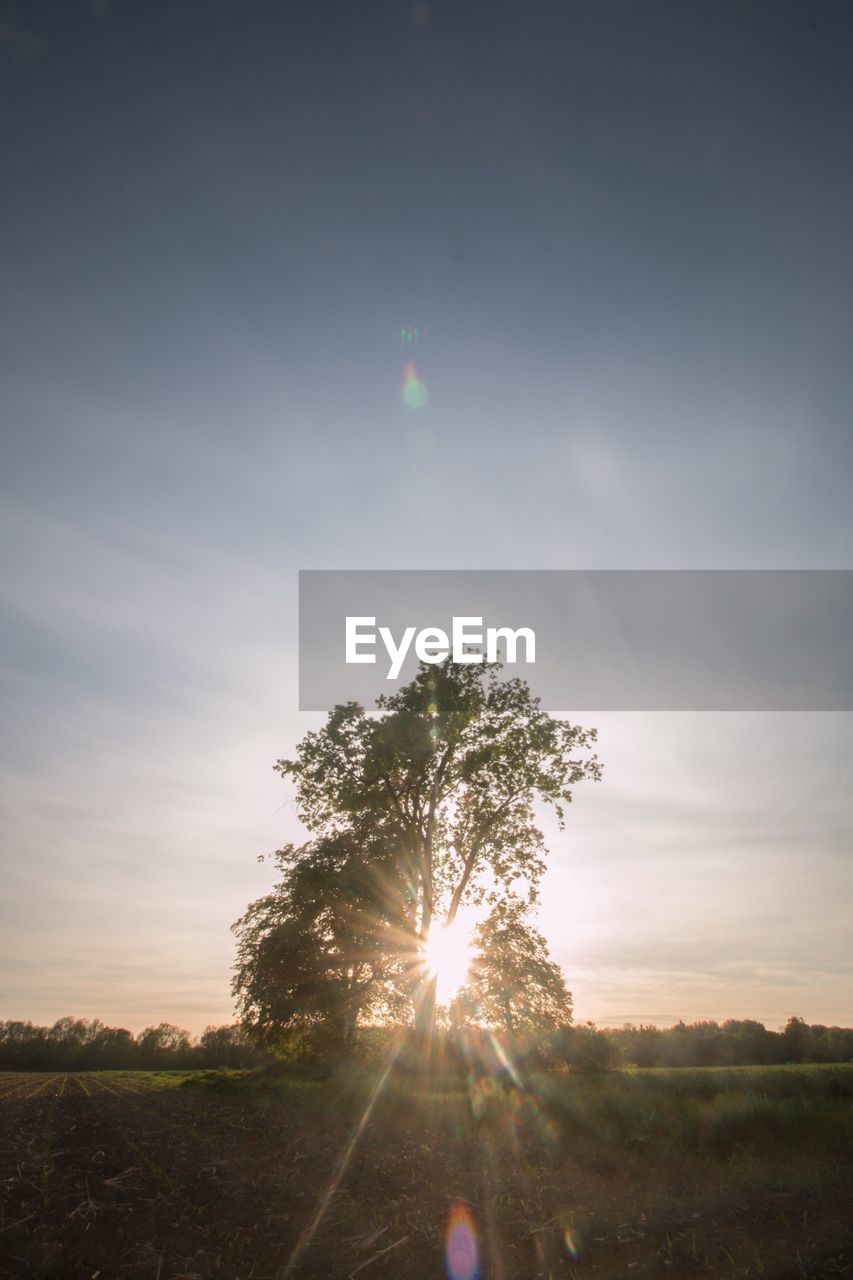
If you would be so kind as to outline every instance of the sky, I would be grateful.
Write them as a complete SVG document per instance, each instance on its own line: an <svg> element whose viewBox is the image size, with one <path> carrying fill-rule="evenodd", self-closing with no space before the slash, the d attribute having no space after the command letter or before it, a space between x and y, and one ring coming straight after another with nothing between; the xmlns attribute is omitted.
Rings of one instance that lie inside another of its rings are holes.
<svg viewBox="0 0 853 1280"><path fill-rule="evenodd" d="M300 835L291 794L270 766L323 718L297 711L296 598L298 569L851 568L853 437L851 422L853 11L838 3L500 2L242 3L1 0L0 95L4 166L0 224L0 793L0 1016L46 1022L70 1013L138 1029L165 1019L194 1030L231 1020L232 922L273 883L268 853ZM546 825L550 855L540 922L574 992L576 1018L608 1024L717 1016L853 1024L851 714L607 714L596 715L605 780L578 789L565 833ZM415 410L402 401L402 370L413 359L429 400Z"/></svg>

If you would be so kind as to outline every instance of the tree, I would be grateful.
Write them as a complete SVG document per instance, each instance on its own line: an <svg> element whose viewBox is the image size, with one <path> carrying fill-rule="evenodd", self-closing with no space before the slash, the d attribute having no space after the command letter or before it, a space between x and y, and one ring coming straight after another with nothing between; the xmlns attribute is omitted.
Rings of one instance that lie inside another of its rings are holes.
<svg viewBox="0 0 853 1280"><path fill-rule="evenodd" d="M625 1024L621 1029L611 1034L615 1036L626 1061L638 1067L651 1067L660 1065L664 1032L654 1025L643 1025Z"/></svg>
<svg viewBox="0 0 853 1280"><path fill-rule="evenodd" d="M90 1025L87 1041L81 1057L81 1066L85 1069L94 1069L130 1067L134 1062L136 1046L131 1032L126 1028L116 1028L106 1026L96 1018Z"/></svg>
<svg viewBox="0 0 853 1280"><path fill-rule="evenodd" d="M784 1050L785 1060L792 1063L802 1063L810 1060L813 1048L813 1038L811 1029L801 1017L790 1016L781 1034Z"/></svg>
<svg viewBox="0 0 853 1280"><path fill-rule="evenodd" d="M552 1041L555 1050L573 1071L592 1074L611 1070L618 1064L619 1054L617 1046L607 1032L597 1028L593 1022L589 1021L582 1025L562 1028L558 1030Z"/></svg>
<svg viewBox="0 0 853 1280"><path fill-rule="evenodd" d="M199 1055L209 1066L234 1068L250 1065L256 1054L248 1042L245 1030L240 1024L226 1024L221 1026L208 1025L200 1037L198 1047Z"/></svg>
<svg viewBox="0 0 853 1280"><path fill-rule="evenodd" d="M189 1032L170 1023L162 1022L158 1026L145 1028L138 1038L139 1051L144 1063L154 1069L163 1066L173 1066L190 1065L191 1038Z"/></svg>
<svg viewBox="0 0 853 1280"><path fill-rule="evenodd" d="M379 840L366 835L360 842L349 832L328 835L301 847L289 846L275 855L282 877L271 893L253 903L233 927L239 941L233 988L242 1020L257 1045L281 1047L287 1038L300 1054L324 1047L351 1047L360 1014L391 1008L399 999L400 966L398 956L406 889L398 878L395 861Z"/></svg>
<svg viewBox="0 0 853 1280"><path fill-rule="evenodd" d="M409 992L419 1033L427 1039L435 1021L435 983L421 962L434 921L450 925L463 902L498 902L525 882L532 899L544 868L544 839L533 817L536 799L551 805L561 828L575 783L601 776L597 758L585 754L597 735L544 713L524 681L499 679L496 665L422 665L412 682L394 694L378 698L379 715L371 718L357 702L336 706L321 731L309 733L298 746L295 759L277 761L276 771L295 782L298 815L317 839L344 839L381 848L393 863L393 883L402 886L397 954L408 954ZM295 861L312 857L310 845L286 855Z"/></svg>
<svg viewBox="0 0 853 1280"><path fill-rule="evenodd" d="M724 1041L723 1055L726 1063L734 1065L772 1063L777 1055L777 1037L760 1022L753 1020L738 1020L730 1019L723 1023L722 1030Z"/></svg>
<svg viewBox="0 0 853 1280"><path fill-rule="evenodd" d="M511 1034L549 1031L570 1025L572 1021L572 999L559 966L549 958L546 940L530 923L527 902L499 902L484 922L477 927L474 936L475 953L464 990L460 994L451 1015Z"/></svg>

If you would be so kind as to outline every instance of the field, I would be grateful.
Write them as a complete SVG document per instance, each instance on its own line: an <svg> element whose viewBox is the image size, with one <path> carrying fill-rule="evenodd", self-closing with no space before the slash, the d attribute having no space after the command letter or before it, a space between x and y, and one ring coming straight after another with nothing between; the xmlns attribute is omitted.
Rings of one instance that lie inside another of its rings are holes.
<svg viewBox="0 0 853 1280"><path fill-rule="evenodd" d="M438 1091L392 1075L312 1081L268 1075L119 1073L0 1075L0 1275L60 1280L314 1278L501 1280L662 1276L824 1278L853 1274L853 1066L638 1072L602 1077L549 1076L528 1081L522 1088L487 1083Z"/></svg>

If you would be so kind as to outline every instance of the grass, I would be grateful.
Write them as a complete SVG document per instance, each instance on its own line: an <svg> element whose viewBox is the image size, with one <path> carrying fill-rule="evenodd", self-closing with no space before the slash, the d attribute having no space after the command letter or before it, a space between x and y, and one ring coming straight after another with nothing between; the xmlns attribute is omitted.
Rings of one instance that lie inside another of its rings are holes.
<svg viewBox="0 0 853 1280"><path fill-rule="evenodd" d="M846 1153L853 1145L853 1065L709 1069L648 1069L596 1078L542 1077L539 1090L550 1113L568 1130L598 1136L606 1147L651 1145L701 1157L726 1158L746 1147L763 1152L791 1146Z"/></svg>
<svg viewBox="0 0 853 1280"><path fill-rule="evenodd" d="M490 1127L499 1129L510 1121L534 1164L544 1167L559 1153L570 1153L605 1173L626 1159L654 1170L717 1170L731 1186L775 1185L790 1179L850 1180L853 1140L853 1065L722 1068L642 1069L594 1076L547 1072L529 1077L522 1089L488 1080L463 1082L457 1077L432 1077L427 1089L409 1076L391 1077L383 1089L379 1122L390 1134L417 1126L451 1147ZM379 1076L375 1070L350 1070L314 1080L285 1070L196 1072L180 1081L185 1089L212 1091L273 1104L295 1101L307 1109L339 1116L344 1127L371 1096Z"/></svg>

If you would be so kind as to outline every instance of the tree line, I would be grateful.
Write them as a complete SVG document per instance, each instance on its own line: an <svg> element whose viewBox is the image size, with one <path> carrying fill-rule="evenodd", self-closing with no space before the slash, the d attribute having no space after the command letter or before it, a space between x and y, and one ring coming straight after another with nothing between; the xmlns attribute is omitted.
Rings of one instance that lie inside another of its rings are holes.
<svg viewBox="0 0 853 1280"><path fill-rule="evenodd" d="M680 1022L669 1028L627 1025L619 1029L599 1032L613 1047L615 1060L640 1067L724 1066L853 1062L853 1029L819 1024L809 1025L801 1017L790 1017L782 1030L774 1031L755 1020L700 1021L690 1024Z"/></svg>
<svg viewBox="0 0 853 1280"><path fill-rule="evenodd" d="M240 1024L210 1026L196 1039L186 1030L165 1022L147 1028L135 1036L126 1028L108 1026L98 1019L88 1020L68 1016L59 1019L51 1026L40 1026L24 1021L0 1021L0 1071L79 1071L105 1069L117 1070L212 1069L223 1067L252 1067L264 1060L264 1056L250 1044Z"/></svg>
<svg viewBox="0 0 853 1280"><path fill-rule="evenodd" d="M600 1029L589 1023L533 1029L533 1020L506 1039L506 1050L529 1066L566 1067L580 1071L600 1071L626 1067L716 1067L853 1062L853 1028L808 1023L794 1016L777 1032L754 1020L680 1022L669 1028L629 1024L619 1028ZM102 1021L63 1017L49 1027L14 1020L0 1021L0 1071L177 1070L256 1067L270 1061L269 1055L253 1046L240 1024L210 1026L195 1040L188 1031L165 1022L134 1035L128 1029L106 1026ZM471 1029L450 1011L440 1036L451 1057L464 1063L467 1051L456 1043L463 1037L470 1039ZM375 1055L378 1028L364 1027L360 1032L354 1049L368 1057ZM383 1041L405 1029L384 1027L379 1038Z"/></svg>

